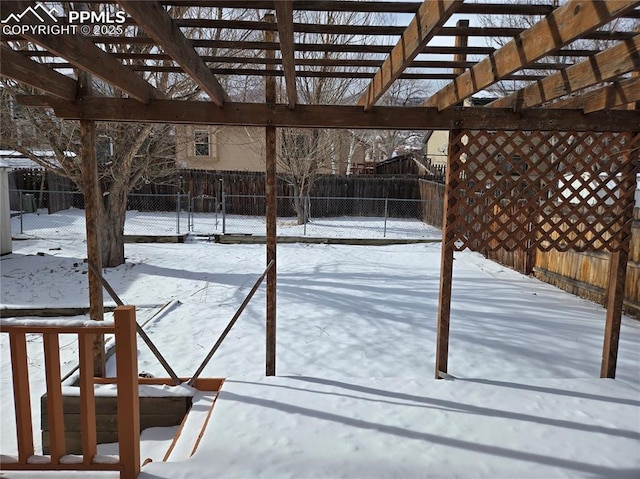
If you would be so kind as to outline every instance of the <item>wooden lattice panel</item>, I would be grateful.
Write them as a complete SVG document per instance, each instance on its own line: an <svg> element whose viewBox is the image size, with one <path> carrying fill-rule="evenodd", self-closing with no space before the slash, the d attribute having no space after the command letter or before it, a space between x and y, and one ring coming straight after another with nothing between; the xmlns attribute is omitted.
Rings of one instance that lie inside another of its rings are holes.
<svg viewBox="0 0 640 479"><path fill-rule="evenodd" d="M504 131L463 131L452 132L451 155L447 176L445 231L447 245L457 250L468 248L478 251L508 250L532 248L566 250L618 251L627 247L632 218L639 159L640 135L612 133Z"/></svg>

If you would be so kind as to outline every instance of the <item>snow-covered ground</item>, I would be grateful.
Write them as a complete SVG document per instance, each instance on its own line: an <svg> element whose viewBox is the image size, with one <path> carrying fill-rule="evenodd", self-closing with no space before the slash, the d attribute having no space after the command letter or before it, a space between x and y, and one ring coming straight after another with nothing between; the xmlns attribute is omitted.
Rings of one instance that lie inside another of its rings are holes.
<svg viewBox="0 0 640 479"><path fill-rule="evenodd" d="M417 219L410 218L343 216L340 217L313 218L305 225L298 225L295 218L277 218L277 235L282 236L338 237L363 238L440 238L441 231ZM264 235L266 226L264 216L228 215L224 216L220 213L193 213L190 217L187 212L146 212L131 210L126 213L125 234L134 235L169 235L191 233L200 235L229 234L243 234ZM49 215L46 209L14 216L12 220L12 233L13 237L52 239L73 239L85 233L85 213L83 209L71 208ZM414 212L418 210L414 200L406 200Z"/></svg>
<svg viewBox="0 0 640 479"><path fill-rule="evenodd" d="M172 431L148 431L144 436L143 455L157 458L143 469L143 478L279 477L638 477L640 473L640 322L623 318L616 381L598 379L605 317L604 308L488 261L473 252L455 253L449 372L461 380L433 381L440 244L366 246L283 244L278 247L278 325L277 378L264 378L264 285L258 292L205 371L203 376L231 378L224 386L207 433L196 454L186 462L158 463ZM181 301L144 327L178 374L188 376L195 371L265 266L264 245L226 245L195 241L180 244L126 244L127 264L105 271L105 277L126 303L140 305L138 319L142 323L170 300ZM86 306L85 242L75 239L16 241L13 254L0 258L2 306ZM12 409L8 338L0 334L0 399L4 412ZM34 336L29 343L34 405L44 388L40 340ZM1 414L0 453L16 452L12 414ZM139 343L140 369L158 376L166 375L144 343ZM63 372L72 368L77 347L72 340L61 339ZM14 474L3 477L37 477Z"/></svg>

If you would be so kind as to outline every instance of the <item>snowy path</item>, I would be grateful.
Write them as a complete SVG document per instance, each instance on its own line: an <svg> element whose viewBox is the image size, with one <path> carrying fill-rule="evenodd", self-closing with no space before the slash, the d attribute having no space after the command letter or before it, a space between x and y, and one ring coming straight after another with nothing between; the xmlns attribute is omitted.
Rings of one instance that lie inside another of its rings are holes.
<svg viewBox="0 0 640 479"><path fill-rule="evenodd" d="M477 472L496 477L526 477L547 477L546 471L566 477L640 477L640 322L623 317L616 381L598 381L605 315L603 308L467 252L455 254L449 372L465 380L433 382L440 246L433 244L368 247L358 246L285 244L278 247L278 378L251 380L264 374L265 287L260 288L203 375L236 379L224 393L235 394L216 406L212 424L220 441L200 450L198 458L182 462L185 476L161 476L202 478L198 468L208 456L207 474L221 461L239 473L233 477L255 477L234 465L244 452L229 453L237 435L275 441L293 427L292 444L257 444L245 456L261 464L266 448L278 456L265 466L271 477L337 477L320 474L323 447L335 447L338 458L357 447L367 453L353 452L354 463L341 470L346 477L363 477L378 464L381 475L425 468L444 476L477 477ZM127 244L127 264L105 271L105 276L126 303L151 306L178 299L182 304L147 324L148 333L179 375L188 376L194 372L265 266L264 245L224 245L194 241L186 244ZM28 241L15 242L13 254L1 257L2 280L0 292L2 305L62 306L87 304L85 244L80 240ZM12 408L8 339L0 335L0 400L3 410ZM29 343L33 405L44 389L41 342L34 336ZM15 448L13 415L0 416L0 452L11 454ZM164 371L145 345L139 342L140 369L164 377ZM63 371L73 364L76 346L63 340ZM160 450L169 434L146 434L143 448L157 440ZM296 457L296 442L318 438L317 451L307 442L302 456ZM614 472L611 464L625 451L626 456ZM138 312L141 321L153 315L152 309ZM384 463L386 451L399 459ZM269 426L279 434L267 435ZM155 463L149 471L166 466Z"/></svg>
<svg viewBox="0 0 640 479"><path fill-rule="evenodd" d="M140 479L178 479L196 477L189 471L206 470L215 478L370 478L477 477L506 478L541 477L581 477L632 478L640 471L639 391L617 380L551 380L520 383L490 381L380 380L337 380L308 377L279 377L253 380L226 380L216 404L212 420L195 455L185 463L151 464L144 469Z"/></svg>

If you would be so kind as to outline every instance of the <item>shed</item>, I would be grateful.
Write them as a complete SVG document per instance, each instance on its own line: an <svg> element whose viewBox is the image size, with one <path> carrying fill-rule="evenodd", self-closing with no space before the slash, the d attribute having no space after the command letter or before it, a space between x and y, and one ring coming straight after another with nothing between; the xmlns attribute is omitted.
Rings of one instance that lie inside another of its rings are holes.
<svg viewBox="0 0 640 479"><path fill-rule="evenodd" d="M11 223L10 214L9 193L8 176L9 168L7 164L0 161L0 255L8 254L12 252Z"/></svg>

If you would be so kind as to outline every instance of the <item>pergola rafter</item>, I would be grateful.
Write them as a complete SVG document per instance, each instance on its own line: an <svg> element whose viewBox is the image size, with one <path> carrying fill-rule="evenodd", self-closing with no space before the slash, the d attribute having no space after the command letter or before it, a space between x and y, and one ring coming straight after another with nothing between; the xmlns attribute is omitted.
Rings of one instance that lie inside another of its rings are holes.
<svg viewBox="0 0 640 479"><path fill-rule="evenodd" d="M74 101L76 97L78 86L77 82L71 78L55 71L47 66L36 62L26 57L3 45L0 48L0 73L4 76L39 89L47 93L66 100Z"/></svg>
<svg viewBox="0 0 640 479"><path fill-rule="evenodd" d="M509 96L498 99L489 104L490 107L503 107L519 109L537 106L560 97L597 84L605 81L609 81L640 67L640 35L636 35L634 38L621 42L589 59L558 72L520 90Z"/></svg>
<svg viewBox="0 0 640 479"><path fill-rule="evenodd" d="M522 33L468 71L464 73L423 103L423 106L436 106L441 110L449 107L492 85L513 72L526 67L541 58L555 51L633 9L640 4L638 1L624 0L609 2L592 0L586 1L568 2Z"/></svg>
<svg viewBox="0 0 640 479"><path fill-rule="evenodd" d="M217 106L222 106L226 98L226 94L214 75L209 71L206 65L198 55L184 35L160 4L155 1L147 1L143 2L137 1L123 0L119 3L147 34L157 42L167 54L183 68L211 99Z"/></svg>
<svg viewBox="0 0 640 479"><path fill-rule="evenodd" d="M425 0L420 7L413 20L402 34L400 39L374 77L359 101L366 110L372 107L410 64L420 52L423 47L431 40L437 31L449 18L462 3L462 0L446 0L437 2Z"/></svg>
<svg viewBox="0 0 640 479"><path fill-rule="evenodd" d="M582 109L585 113L589 113L606 109L615 108L640 101L640 77L635 77L626 79L586 93L580 96L572 97L553 103L553 106L557 108L577 108Z"/></svg>
<svg viewBox="0 0 640 479"><path fill-rule="evenodd" d="M80 35L76 36L66 35L43 35L31 34L27 32L23 35L28 40L65 59L75 67L98 77L107 83L121 90L137 100L144 103L155 98L162 98L164 94L152 86L140 76L112 56L96 46L92 42Z"/></svg>
<svg viewBox="0 0 640 479"><path fill-rule="evenodd" d="M297 101L296 79L294 49L293 7L291 0L274 0L274 4L276 12L276 16L280 47L285 80L288 103L289 108L295 108Z"/></svg>

